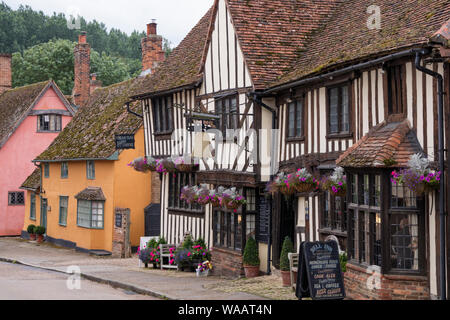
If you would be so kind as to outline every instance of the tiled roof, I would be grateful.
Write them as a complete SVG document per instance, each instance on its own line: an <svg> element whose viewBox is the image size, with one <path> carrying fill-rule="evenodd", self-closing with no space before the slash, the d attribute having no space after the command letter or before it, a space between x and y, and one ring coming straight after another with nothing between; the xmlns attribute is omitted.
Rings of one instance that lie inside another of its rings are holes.
<svg viewBox="0 0 450 320"><path fill-rule="evenodd" d="M372 3L365 0L347 0L338 6L325 24L312 34L306 45L306 49L300 55L296 63L292 66L292 70L270 85L275 86L319 73L366 58L391 52L417 45L426 44L429 40L448 20L450 16L450 0L379 0ZM381 15L381 29L368 29L367 22L372 13L367 13L368 6L372 4L379 6Z"/></svg>
<svg viewBox="0 0 450 320"><path fill-rule="evenodd" d="M256 89L263 88L287 71L298 58L299 54L305 50L305 44L308 35L319 27L341 0L310 0L298 1L276 0L227 0L233 23L236 29L238 39L241 45L254 85Z"/></svg>
<svg viewBox="0 0 450 320"><path fill-rule="evenodd" d="M448 47L450 47L450 20L448 20L432 37L431 39L436 42L440 43L445 46Z"/></svg>
<svg viewBox="0 0 450 320"><path fill-rule="evenodd" d="M168 90L196 83L202 80L202 76L199 72L202 60L203 49L207 40L208 28L210 23L212 7L201 19L182 41L163 62L159 64L152 74L148 75L144 78L143 87L136 95L146 94Z"/></svg>
<svg viewBox="0 0 450 320"><path fill-rule="evenodd" d="M36 168L31 175L27 177L27 178L23 183L20 188L23 189L31 190L35 191L39 189L40 188L41 178L41 172L40 168Z"/></svg>
<svg viewBox="0 0 450 320"><path fill-rule="evenodd" d="M10 137L26 115L42 91L49 83L49 81L42 82L33 84L8 90L0 95L0 148Z"/></svg>
<svg viewBox="0 0 450 320"><path fill-rule="evenodd" d="M80 108L72 120L45 151L34 160L39 161L50 161L84 159L106 159L113 155L115 151L115 134L129 133L134 133L139 129L142 124L142 120L134 115L127 112L126 105L129 96L137 92L140 88L142 79L134 79L102 88L96 89L91 96L86 106ZM135 102L129 107L135 112L140 113L141 109L139 103Z"/></svg>
<svg viewBox="0 0 450 320"><path fill-rule="evenodd" d="M388 167L392 166L399 167L406 167L408 161L413 154L420 153L424 153L413 130L412 130L409 122L407 119L400 122L388 122L384 121L371 129L368 134L363 137L356 143L348 149L336 160L336 164L343 167Z"/></svg>
<svg viewBox="0 0 450 320"><path fill-rule="evenodd" d="M99 201L105 201L106 199L102 190L100 187L87 187L87 188L83 190L76 195L75 196L76 199L80 200Z"/></svg>

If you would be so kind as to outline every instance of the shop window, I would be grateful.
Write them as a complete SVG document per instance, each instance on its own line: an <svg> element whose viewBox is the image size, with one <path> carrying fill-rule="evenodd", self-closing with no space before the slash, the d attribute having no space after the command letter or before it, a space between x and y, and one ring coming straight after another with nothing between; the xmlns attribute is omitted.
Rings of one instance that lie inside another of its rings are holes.
<svg viewBox="0 0 450 320"><path fill-rule="evenodd" d="M242 250L242 229L243 225L242 218L242 214L218 209L214 210L213 219L214 219L213 224L214 228L213 232L214 236L214 247L222 247L240 251Z"/></svg>
<svg viewBox="0 0 450 320"><path fill-rule="evenodd" d="M326 228L337 231L346 232L347 230L347 220L346 199L345 197L335 196L331 194L326 190L323 195L323 207L322 228Z"/></svg>

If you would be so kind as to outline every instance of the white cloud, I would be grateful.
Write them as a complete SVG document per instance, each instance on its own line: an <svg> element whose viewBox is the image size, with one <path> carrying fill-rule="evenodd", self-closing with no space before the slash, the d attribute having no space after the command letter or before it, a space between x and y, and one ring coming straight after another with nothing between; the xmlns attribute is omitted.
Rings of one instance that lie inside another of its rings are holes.
<svg viewBox="0 0 450 320"><path fill-rule="evenodd" d="M151 19L155 19L158 24L158 33L171 41L173 45L177 45L213 4L213 0L129 0L125 1L113 0L3 0L11 9L16 9L21 5L28 5L35 10L42 11L47 15L51 15L55 12L59 13L61 12L66 14L72 7L78 8L80 13L86 20L90 21L94 19L105 24L108 29L113 28L119 29L129 34L134 30L145 31L147 23L151 22Z"/></svg>

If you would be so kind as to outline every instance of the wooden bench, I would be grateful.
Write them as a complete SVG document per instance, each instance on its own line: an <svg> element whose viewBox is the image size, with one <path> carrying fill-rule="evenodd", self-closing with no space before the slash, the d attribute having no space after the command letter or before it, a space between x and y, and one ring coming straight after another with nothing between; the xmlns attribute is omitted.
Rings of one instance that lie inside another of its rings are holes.
<svg viewBox="0 0 450 320"><path fill-rule="evenodd" d="M177 269L177 265L174 263L175 264L170 264L170 260L174 258L169 257L171 256L170 248L176 248L176 244L161 244L160 247L160 259L161 259L160 263L161 269L167 268L172 269ZM174 251L172 254L174 255Z"/></svg>
<svg viewBox="0 0 450 320"><path fill-rule="evenodd" d="M294 272L297 272L297 277L298 275L298 266L299 254L297 253L288 253L288 256L290 268L290 272L291 286L295 292L296 284L296 283L294 280Z"/></svg>

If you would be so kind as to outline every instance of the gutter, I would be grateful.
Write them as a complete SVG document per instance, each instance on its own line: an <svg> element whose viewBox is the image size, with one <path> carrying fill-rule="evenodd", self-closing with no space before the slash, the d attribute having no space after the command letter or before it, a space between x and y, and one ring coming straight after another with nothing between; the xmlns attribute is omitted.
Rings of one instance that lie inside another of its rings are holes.
<svg viewBox="0 0 450 320"><path fill-rule="evenodd" d="M169 94L185 90L197 88L202 81L203 80L200 80L193 83L182 86L172 89L165 90L148 93L133 96L129 97L131 98L131 102L144 99L147 98Z"/></svg>
<svg viewBox="0 0 450 320"><path fill-rule="evenodd" d="M428 54L429 50L424 49L422 50L416 51L415 64L416 69L437 79L438 86L437 90L438 98L438 129L439 169L441 173L439 196L440 235L439 243L440 249L440 300L446 300L446 247L445 236L446 230L445 226L446 214L444 210L445 200L445 187L444 182L445 182L444 159L444 126L443 119L444 115L443 104L443 79L442 75L438 73L421 66L420 62L423 55Z"/></svg>
<svg viewBox="0 0 450 320"><path fill-rule="evenodd" d="M263 92L264 95L270 94L287 89L294 87L303 85L322 80L328 80L332 77L334 77L354 71L373 66L381 64L388 61L400 58L414 55L419 49L410 49L391 54L377 59L366 62L361 63L347 67L334 71L320 75L304 79L299 80L271 88Z"/></svg>

